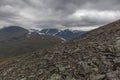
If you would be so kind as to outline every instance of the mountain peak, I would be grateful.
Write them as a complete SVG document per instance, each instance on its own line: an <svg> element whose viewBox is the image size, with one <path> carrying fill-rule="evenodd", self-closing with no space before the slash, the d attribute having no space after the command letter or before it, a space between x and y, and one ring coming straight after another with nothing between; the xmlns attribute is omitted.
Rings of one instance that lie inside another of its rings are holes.
<svg viewBox="0 0 120 80"><path fill-rule="evenodd" d="M7 31L10 32L8 31L15 32L13 31L25 30L23 31L27 30L23 28L18 26L9 26L5 27L4 26L1 30L0 28L0 31L7 32Z"/></svg>
<svg viewBox="0 0 120 80"><path fill-rule="evenodd" d="M21 36L26 35L28 34L28 30L25 29L21 27L17 26L7 26L9 27L5 27L1 29L0 30L0 41L8 40L14 38L21 37L19 36L23 37Z"/></svg>

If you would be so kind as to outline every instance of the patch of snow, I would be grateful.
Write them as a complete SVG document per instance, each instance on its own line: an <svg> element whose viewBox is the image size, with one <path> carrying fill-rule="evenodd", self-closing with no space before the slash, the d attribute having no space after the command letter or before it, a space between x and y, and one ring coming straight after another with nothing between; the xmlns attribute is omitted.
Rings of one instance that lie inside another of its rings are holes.
<svg viewBox="0 0 120 80"><path fill-rule="evenodd" d="M56 35L62 31L63 30L57 30L59 31L52 35Z"/></svg>
<svg viewBox="0 0 120 80"><path fill-rule="evenodd" d="M39 35L45 35L45 33L42 33L38 32Z"/></svg>
<svg viewBox="0 0 120 80"><path fill-rule="evenodd" d="M64 41L65 41L67 40L61 37L60 38Z"/></svg>
<svg viewBox="0 0 120 80"><path fill-rule="evenodd" d="M49 30L48 28L46 32L48 35Z"/></svg>

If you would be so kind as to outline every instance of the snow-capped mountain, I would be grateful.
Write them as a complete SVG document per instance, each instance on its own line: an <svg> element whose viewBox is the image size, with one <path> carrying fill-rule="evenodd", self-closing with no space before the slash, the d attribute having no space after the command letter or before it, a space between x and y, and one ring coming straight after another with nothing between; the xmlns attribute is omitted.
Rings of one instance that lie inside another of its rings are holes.
<svg viewBox="0 0 120 80"><path fill-rule="evenodd" d="M55 28L51 28L49 29L41 29L43 30L31 29L31 30L40 34L47 34L57 36L62 38L66 40L69 40L78 36L83 35L81 34L85 33L85 31L71 30L67 29L63 30L60 30Z"/></svg>

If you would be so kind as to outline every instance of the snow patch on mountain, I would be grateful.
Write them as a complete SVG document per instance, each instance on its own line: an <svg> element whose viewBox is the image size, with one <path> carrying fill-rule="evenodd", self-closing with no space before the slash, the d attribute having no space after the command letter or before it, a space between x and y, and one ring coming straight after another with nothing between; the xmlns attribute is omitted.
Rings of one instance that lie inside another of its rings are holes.
<svg viewBox="0 0 120 80"><path fill-rule="evenodd" d="M51 35L59 37L63 40L68 40L74 38L83 34L84 33L86 32L82 31L74 30L66 29L62 30L54 28L46 29L37 29L33 28L35 29L30 29L34 32L36 32L41 35Z"/></svg>

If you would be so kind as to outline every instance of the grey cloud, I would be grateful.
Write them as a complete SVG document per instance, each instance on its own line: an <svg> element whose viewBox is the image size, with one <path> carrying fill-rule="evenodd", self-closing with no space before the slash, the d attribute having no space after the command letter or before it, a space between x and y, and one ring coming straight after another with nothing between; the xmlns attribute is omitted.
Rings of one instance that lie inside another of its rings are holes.
<svg viewBox="0 0 120 80"><path fill-rule="evenodd" d="M46 27L57 27L55 28L62 26L68 28L76 26L78 27L85 26L85 27L89 26L93 26L102 25L110 22L114 20L116 20L120 18L119 11L120 13L120 0L0 0L0 23L3 25L0 25L0 26L4 26L2 22L4 22L4 24L10 23L14 25L17 25L27 27L38 27L42 28ZM86 13L83 11L83 13L82 16L79 16L82 12L79 12L77 16L77 14L75 14L78 10L86 10ZM94 13L94 11L101 12L99 13ZM107 14L104 14L104 11L106 11ZM118 11L118 13L112 13L115 12ZM112 18L111 15L114 15ZM85 14L88 13L91 13L89 14ZM90 12L93 11L92 13ZM100 15L100 17L98 16ZM112 14L109 14L110 13ZM108 14L110 15L107 15ZM106 19L107 18L109 19ZM58 26L59 25L61 26Z"/></svg>

